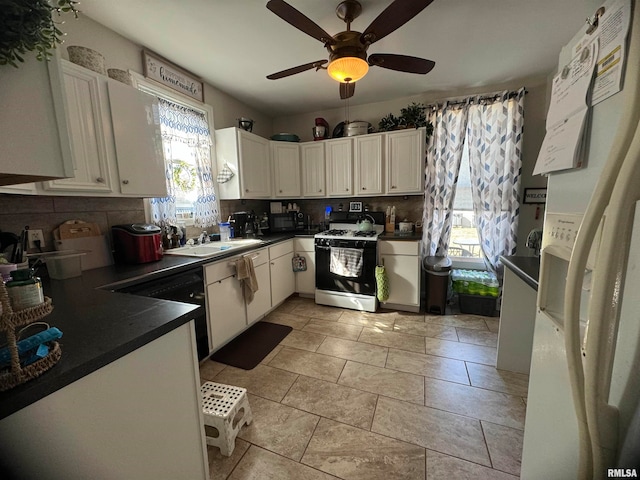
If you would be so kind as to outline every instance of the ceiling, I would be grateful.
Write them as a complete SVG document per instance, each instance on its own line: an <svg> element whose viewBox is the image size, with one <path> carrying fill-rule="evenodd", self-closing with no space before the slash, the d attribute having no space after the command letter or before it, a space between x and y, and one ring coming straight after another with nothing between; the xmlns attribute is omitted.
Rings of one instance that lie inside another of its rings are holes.
<svg viewBox="0 0 640 480"><path fill-rule="evenodd" d="M327 58L327 52L320 42L290 26L266 8L266 0L181 0L84 0L80 8L84 14L135 42L152 50L199 76L208 83L273 118L340 107L338 83L330 78L325 71L312 70L278 80L266 80L266 75L299 65ZM368 53L395 53L427 58L436 62L435 68L427 75L408 74L375 67L358 83L351 105L384 101L434 91L444 91L497 85L515 79L547 74L554 68L561 47L568 42L584 22L584 0L435 0L432 4L403 26L370 47ZM339 0L286 0L330 34L345 30L346 25L334 13ZM390 4L392 0L360 0L363 12L352 24L352 30L362 31Z"/></svg>

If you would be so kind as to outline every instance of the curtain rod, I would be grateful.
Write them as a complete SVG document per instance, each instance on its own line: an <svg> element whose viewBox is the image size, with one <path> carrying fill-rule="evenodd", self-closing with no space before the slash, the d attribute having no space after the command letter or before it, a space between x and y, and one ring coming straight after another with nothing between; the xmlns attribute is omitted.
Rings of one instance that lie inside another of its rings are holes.
<svg viewBox="0 0 640 480"><path fill-rule="evenodd" d="M446 104L450 106L461 105L470 103L474 103L476 101L480 102L488 100L495 100L503 96L503 92L498 92L494 93L475 95L471 95L463 99L459 99L459 97L455 97L456 99L447 100L447 99L433 103L427 106L434 108ZM519 93L521 89L510 91L506 94L508 98L512 98L516 97ZM524 95L528 94L528 90L524 89Z"/></svg>

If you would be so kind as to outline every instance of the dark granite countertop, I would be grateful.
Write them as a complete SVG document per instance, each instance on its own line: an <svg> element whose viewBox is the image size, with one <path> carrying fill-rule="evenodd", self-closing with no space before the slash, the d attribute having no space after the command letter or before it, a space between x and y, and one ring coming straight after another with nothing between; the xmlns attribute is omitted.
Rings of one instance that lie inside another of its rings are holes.
<svg viewBox="0 0 640 480"><path fill-rule="evenodd" d="M500 258L503 264L512 271L527 284L537 291L540 268L540 261L539 257L513 256L501 256Z"/></svg>
<svg viewBox="0 0 640 480"><path fill-rule="evenodd" d="M419 241L422 239L422 235L414 232L408 233L401 233L398 231L392 232L394 233L389 232L385 232L379 236L379 240L391 240L398 241L396 240L405 241Z"/></svg>
<svg viewBox="0 0 640 480"><path fill-rule="evenodd" d="M264 237L262 244L235 249L213 258L200 258L172 255L166 255L158 262L136 265L115 265L84 271L81 276L64 280L43 280L44 294L51 297L54 308L52 313L42 320L64 332L60 342L62 349L62 358L55 366L37 378L5 392L0 392L0 420L114 361L190 321L200 307L195 305L119 293L112 291L136 284L170 275L245 252L270 245L294 237L295 233L284 233Z"/></svg>

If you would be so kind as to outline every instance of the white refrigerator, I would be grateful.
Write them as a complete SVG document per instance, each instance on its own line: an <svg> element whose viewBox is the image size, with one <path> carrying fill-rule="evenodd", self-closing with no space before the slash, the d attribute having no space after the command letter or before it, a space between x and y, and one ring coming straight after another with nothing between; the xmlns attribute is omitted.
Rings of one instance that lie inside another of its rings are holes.
<svg viewBox="0 0 640 480"><path fill-rule="evenodd" d="M640 204L640 4L634 0L625 0L631 7L624 78L621 91L592 107L588 150L582 167L549 174L540 275L522 459L521 478L527 480L563 480L601 478L640 478ZM584 28L560 54L559 71L572 59L572 47L584 32ZM576 12L577 17L592 17L603 1L585 0L584 11ZM621 4L620 0L604 3L605 9Z"/></svg>

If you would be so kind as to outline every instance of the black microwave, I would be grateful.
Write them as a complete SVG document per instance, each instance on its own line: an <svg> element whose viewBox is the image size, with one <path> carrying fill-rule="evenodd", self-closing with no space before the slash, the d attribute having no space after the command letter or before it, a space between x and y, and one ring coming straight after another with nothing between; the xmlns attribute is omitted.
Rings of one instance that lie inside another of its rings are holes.
<svg viewBox="0 0 640 480"><path fill-rule="evenodd" d="M301 230L305 230L305 215L300 212L287 212L289 213L271 214L269 218L270 232L281 232Z"/></svg>

